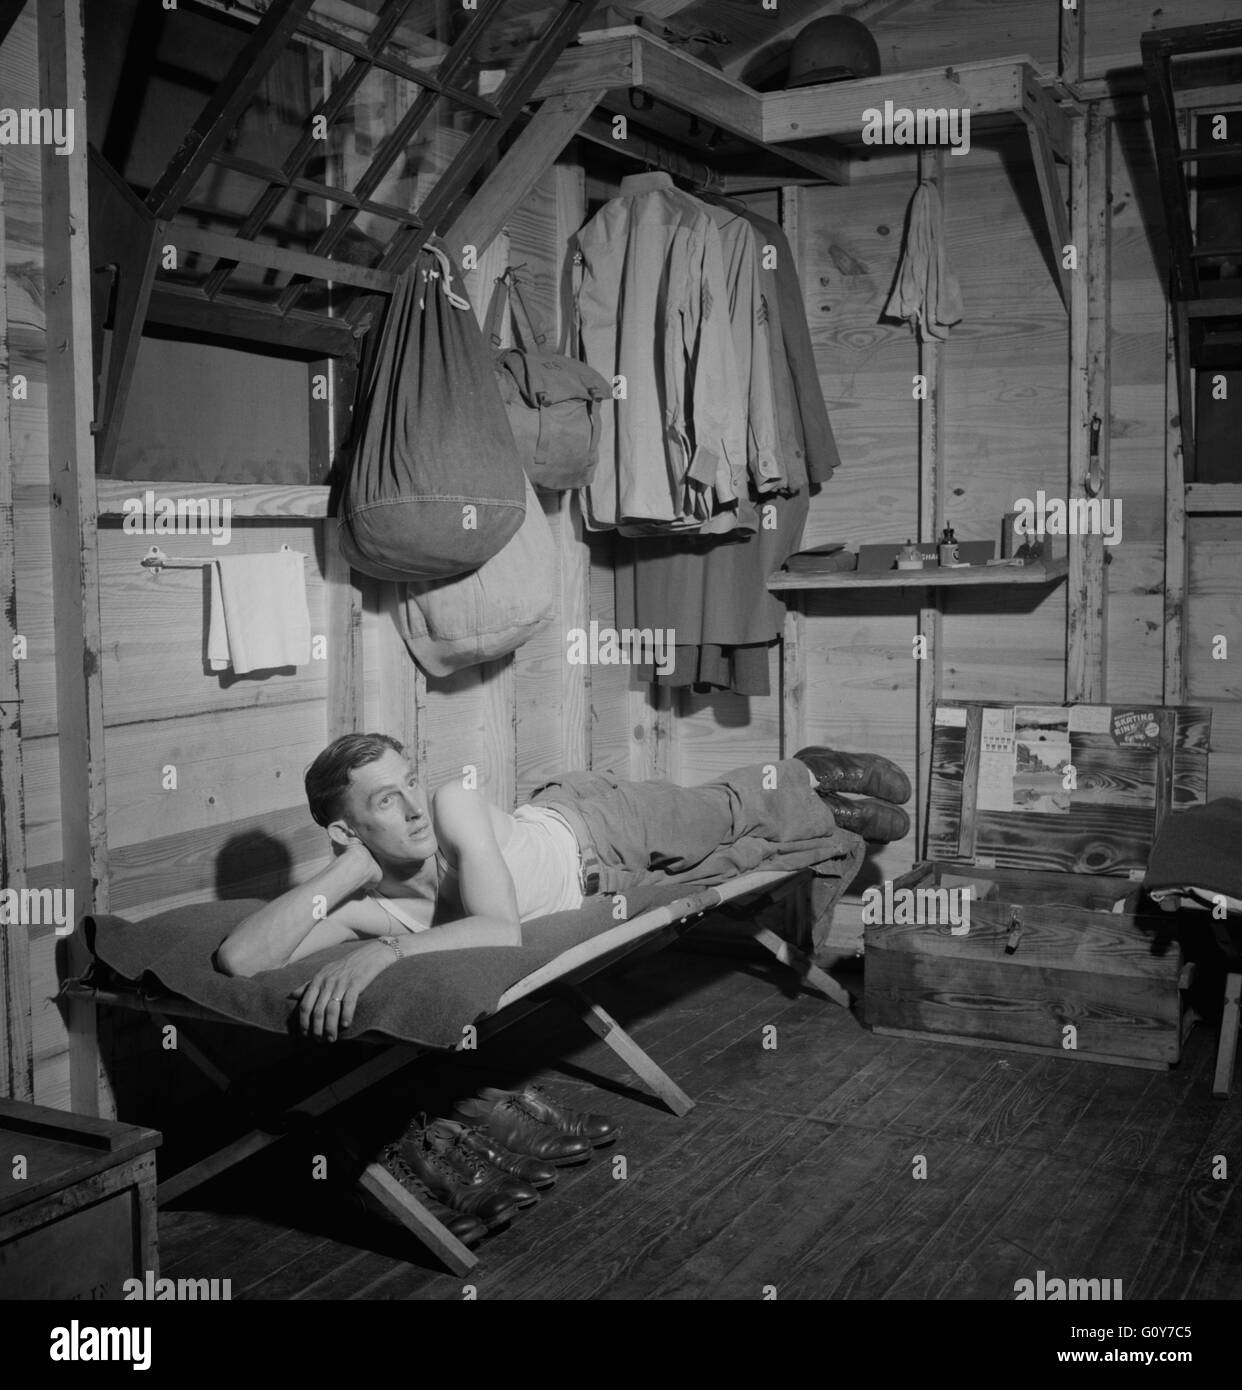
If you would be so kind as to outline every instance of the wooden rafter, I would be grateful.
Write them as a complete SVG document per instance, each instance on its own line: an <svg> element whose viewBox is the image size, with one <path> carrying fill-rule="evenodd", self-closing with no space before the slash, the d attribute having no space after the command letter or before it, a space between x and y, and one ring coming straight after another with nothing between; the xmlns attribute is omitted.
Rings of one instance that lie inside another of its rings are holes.
<svg viewBox="0 0 1242 1390"><path fill-rule="evenodd" d="M508 218L547 171L578 132L602 96L602 91L573 93L567 96L545 99L529 123L447 233L445 239L452 253L458 256L463 245L474 245L480 254L501 230Z"/></svg>

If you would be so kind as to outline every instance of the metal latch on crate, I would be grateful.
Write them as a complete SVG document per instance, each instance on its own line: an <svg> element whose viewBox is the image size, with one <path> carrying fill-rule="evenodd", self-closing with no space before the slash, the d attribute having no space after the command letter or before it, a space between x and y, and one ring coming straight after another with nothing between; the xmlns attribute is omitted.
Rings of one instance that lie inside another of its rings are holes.
<svg viewBox="0 0 1242 1390"><path fill-rule="evenodd" d="M1016 906L1011 909L1009 929L1004 950L1006 955L1013 955L1017 951L1023 930L1023 925L1020 908Z"/></svg>

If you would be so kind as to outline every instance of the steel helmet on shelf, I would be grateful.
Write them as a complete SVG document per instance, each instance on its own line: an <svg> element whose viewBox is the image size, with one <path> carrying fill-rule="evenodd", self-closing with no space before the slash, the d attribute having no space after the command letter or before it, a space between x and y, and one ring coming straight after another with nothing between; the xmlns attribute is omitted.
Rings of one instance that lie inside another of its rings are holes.
<svg viewBox="0 0 1242 1390"><path fill-rule="evenodd" d="M791 47L789 71L785 86L789 88L879 75L881 70L879 50L874 37L860 21L843 15L833 15L812 21L797 34Z"/></svg>

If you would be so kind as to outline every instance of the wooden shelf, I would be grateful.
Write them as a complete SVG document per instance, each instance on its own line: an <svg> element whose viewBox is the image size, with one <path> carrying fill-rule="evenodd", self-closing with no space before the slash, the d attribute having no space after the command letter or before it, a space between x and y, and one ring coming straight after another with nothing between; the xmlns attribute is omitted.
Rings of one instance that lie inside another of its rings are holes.
<svg viewBox="0 0 1242 1390"><path fill-rule="evenodd" d="M1242 483L1196 483L1187 485L1185 489L1185 509L1187 514L1242 513Z"/></svg>
<svg viewBox="0 0 1242 1390"><path fill-rule="evenodd" d="M534 92L534 99L557 98L582 91L604 91L602 106L615 113L629 115L638 126L652 117L630 106L630 90L643 89L659 102L700 120L708 132L712 126L784 160L793 174L810 175L827 183L842 184L849 182L849 159L838 153L823 153L803 148L767 147L764 135L764 97L759 92L633 25L580 33L578 46L566 49ZM711 153L704 149L705 162L710 162Z"/></svg>
<svg viewBox="0 0 1242 1390"><path fill-rule="evenodd" d="M762 97L762 134L765 144L826 136L853 147L862 144L863 111L871 107L882 110L887 100L895 108L969 108L972 127L1035 117L1045 126L1053 150L1064 159L1068 154L1071 113L1059 104L1070 95L1067 88L1044 75L1026 54L929 69L765 93Z"/></svg>
<svg viewBox="0 0 1242 1390"><path fill-rule="evenodd" d="M1058 581L1068 575L1068 558L1062 558L1046 564L1028 564L1021 568L978 566L955 570L941 569L935 566L918 571L908 571L805 573L779 573L768 578L767 588L772 591L879 588L938 588L1024 585L1047 585Z"/></svg>

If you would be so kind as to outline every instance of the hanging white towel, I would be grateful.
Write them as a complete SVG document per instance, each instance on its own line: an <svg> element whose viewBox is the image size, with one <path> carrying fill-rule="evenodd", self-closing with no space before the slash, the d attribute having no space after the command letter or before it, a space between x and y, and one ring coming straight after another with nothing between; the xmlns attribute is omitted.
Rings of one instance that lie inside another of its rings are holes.
<svg viewBox="0 0 1242 1390"><path fill-rule="evenodd" d="M948 339L950 327L962 320L963 308L959 283L947 264L942 228L943 212L940 196L934 185L924 183L919 186L912 198L896 283L886 306L885 316L909 320L925 342L929 338Z"/></svg>
<svg viewBox="0 0 1242 1390"><path fill-rule="evenodd" d="M208 638L208 659L211 670L233 669L237 674L308 664L310 657L310 624L304 580L304 555L285 546L277 553L228 557L211 564L211 605Z"/></svg>

